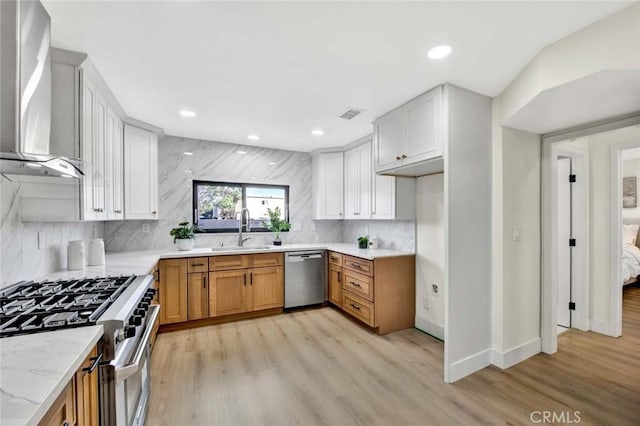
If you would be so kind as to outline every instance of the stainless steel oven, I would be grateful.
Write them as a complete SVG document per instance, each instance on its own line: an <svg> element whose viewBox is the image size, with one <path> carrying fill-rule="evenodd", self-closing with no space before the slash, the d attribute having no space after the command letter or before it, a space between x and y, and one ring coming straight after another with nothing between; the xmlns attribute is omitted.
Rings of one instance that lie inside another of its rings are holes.
<svg viewBox="0 0 640 426"><path fill-rule="evenodd" d="M122 350L111 364L113 368L115 388L115 415L117 425L136 426L144 424L150 391L150 376L149 372L150 350L150 341L154 327L159 319L159 305L152 305L149 310L140 339L131 339L128 345L124 345Z"/></svg>

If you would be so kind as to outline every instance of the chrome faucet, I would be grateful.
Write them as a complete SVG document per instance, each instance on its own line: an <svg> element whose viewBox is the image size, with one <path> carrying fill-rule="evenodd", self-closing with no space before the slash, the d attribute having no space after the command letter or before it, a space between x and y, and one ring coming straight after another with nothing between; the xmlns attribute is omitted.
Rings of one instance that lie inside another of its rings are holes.
<svg viewBox="0 0 640 426"><path fill-rule="evenodd" d="M245 229L247 233L251 231L250 221L251 219L249 210L246 208L242 208L240 216L238 242L238 247L242 247L244 242L252 238L251 237L243 238L243 223L245 216L246 211L246 225Z"/></svg>

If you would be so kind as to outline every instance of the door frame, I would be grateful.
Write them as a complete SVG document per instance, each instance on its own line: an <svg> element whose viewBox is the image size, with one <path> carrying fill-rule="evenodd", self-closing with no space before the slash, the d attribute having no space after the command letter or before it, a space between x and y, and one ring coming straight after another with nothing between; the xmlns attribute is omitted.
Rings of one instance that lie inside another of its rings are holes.
<svg viewBox="0 0 640 426"><path fill-rule="evenodd" d="M554 278L558 271L554 271L553 244L552 226L556 219L553 215L555 204L553 198L556 194L552 189L552 153L554 143L640 124L640 112L622 116L548 134L542 135L542 162L543 166L542 183L542 249L541 318L541 348L543 352L551 354L557 352L557 330L556 326L557 316L556 308L557 296L557 283ZM610 319L615 326L619 320L621 328L622 293L622 287L619 283L620 270L619 266L612 271L611 286L611 298ZM620 221L616 226L611 219L611 242L613 248L620 244L621 234L621 206L620 209ZM612 145L611 150L611 166L618 164L620 147L628 144ZM611 179L612 191L612 198L617 197L617 174ZM621 253L617 250L611 250L611 257L610 262L620 262ZM617 207L616 200L611 200L612 219L618 218L613 209ZM591 313L587 311L587 330L591 329L589 318ZM584 240L588 242L589 237L587 233ZM586 280L590 279L587 271ZM588 296L588 291L584 294Z"/></svg>
<svg viewBox="0 0 640 426"><path fill-rule="evenodd" d="M622 335L622 297L623 289L621 272L622 256L622 250L613 249L617 247L622 247L622 227L623 223L622 214L622 152L629 149L640 148L640 140L616 144L610 146L610 169L611 201L610 203L611 229L610 233L611 237L610 264L619 266L610 270L610 307L609 330L608 334L614 337L618 337Z"/></svg>
<svg viewBox="0 0 640 426"><path fill-rule="evenodd" d="M572 167L578 177L573 188L573 215L572 220L573 236L578 242L572 253L572 301L576 303L576 308L572 317L572 327L588 331L589 297L589 253L588 178L589 174L587 153L581 150L564 147L560 148L556 143L564 140L550 141L543 139L543 172L542 181L543 207L542 222L542 252L543 278L541 296L541 350L549 354L557 352L557 331L558 251L557 247L558 235L558 210L557 195L558 181L557 162L559 157L569 157L572 161Z"/></svg>

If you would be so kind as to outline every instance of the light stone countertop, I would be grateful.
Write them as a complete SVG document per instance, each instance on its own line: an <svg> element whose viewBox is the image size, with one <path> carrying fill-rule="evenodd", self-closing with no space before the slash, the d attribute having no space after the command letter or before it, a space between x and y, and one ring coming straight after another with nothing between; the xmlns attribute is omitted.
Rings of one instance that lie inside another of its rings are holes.
<svg viewBox="0 0 640 426"><path fill-rule="evenodd" d="M378 258L413 255L415 253L385 249L359 249L356 244L346 243L311 243L307 244L290 244L279 246L270 246L266 248L252 248L248 245L245 250L220 250L224 247L216 247L214 252L210 247L202 248L195 248L189 251L177 251L161 250L141 251L106 253L106 264L102 266L87 267L80 270L69 271L65 270L49 274L41 279L54 280L115 275L142 275L151 273L151 269L159 259L195 257L240 254L248 254L278 252L283 252L324 249L370 260Z"/></svg>
<svg viewBox="0 0 640 426"><path fill-rule="evenodd" d="M0 422L3 426L35 425L39 422L68 383L103 334L103 326L89 326L64 330L9 337L0 340Z"/></svg>

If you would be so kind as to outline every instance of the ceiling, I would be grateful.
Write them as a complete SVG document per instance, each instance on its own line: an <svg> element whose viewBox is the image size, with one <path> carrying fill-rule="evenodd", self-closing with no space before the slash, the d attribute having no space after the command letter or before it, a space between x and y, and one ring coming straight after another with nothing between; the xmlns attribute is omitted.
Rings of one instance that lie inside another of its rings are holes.
<svg viewBox="0 0 640 426"><path fill-rule="evenodd" d="M88 53L129 116L160 127L171 135L301 151L343 145L371 132L371 120L434 86L447 81L490 96L497 96L542 48L631 4L618 2L294 2L76 2L43 1L52 18L52 45ZM427 58L428 49L441 43L453 46L451 57L435 62ZM367 110L349 122L338 117L348 106ZM177 114L180 109L193 110L198 116L186 119ZM323 128L324 136L311 135L312 128ZM247 134L259 134L260 141L248 141Z"/></svg>

